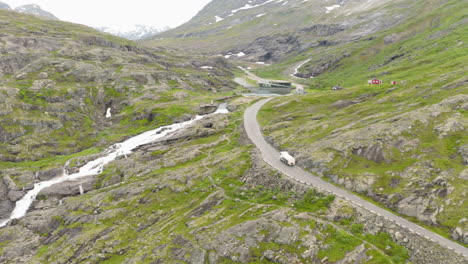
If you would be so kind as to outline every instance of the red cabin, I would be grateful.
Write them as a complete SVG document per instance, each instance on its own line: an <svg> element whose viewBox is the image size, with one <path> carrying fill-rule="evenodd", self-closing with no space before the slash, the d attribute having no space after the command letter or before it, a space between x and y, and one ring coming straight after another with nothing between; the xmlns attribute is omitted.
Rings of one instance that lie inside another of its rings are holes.
<svg viewBox="0 0 468 264"><path fill-rule="evenodd" d="M382 84L383 83L382 80L377 79L373 79L369 81L369 84Z"/></svg>
<svg viewBox="0 0 468 264"><path fill-rule="evenodd" d="M397 85L397 81L391 81L391 85Z"/></svg>

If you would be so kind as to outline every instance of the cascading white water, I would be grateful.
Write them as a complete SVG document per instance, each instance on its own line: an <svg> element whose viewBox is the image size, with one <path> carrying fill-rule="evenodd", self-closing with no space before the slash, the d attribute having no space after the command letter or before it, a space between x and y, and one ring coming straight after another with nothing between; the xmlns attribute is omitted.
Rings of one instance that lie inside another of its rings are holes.
<svg viewBox="0 0 468 264"><path fill-rule="evenodd" d="M111 112L111 108L107 108L106 114L106 118L111 118L112 116Z"/></svg>
<svg viewBox="0 0 468 264"><path fill-rule="evenodd" d="M104 166L110 162L115 160L118 156L126 156L132 152L136 147L150 143L158 139L160 139L205 117L205 116L197 116L193 119L182 123L177 123L151 130L130 138L120 143L115 144L105 150L105 156L96 159L89 162L80 168L78 173L68 175L65 171L62 176L51 180L40 182L35 184L33 189L27 192L25 196L17 202L13 211L8 219L0 221L0 227L4 227L10 220L20 218L26 215L27 211L37 196L42 190L55 184L70 180L78 179L87 176L98 174L102 172ZM227 104L221 104L213 114L225 114L230 112L226 108Z"/></svg>

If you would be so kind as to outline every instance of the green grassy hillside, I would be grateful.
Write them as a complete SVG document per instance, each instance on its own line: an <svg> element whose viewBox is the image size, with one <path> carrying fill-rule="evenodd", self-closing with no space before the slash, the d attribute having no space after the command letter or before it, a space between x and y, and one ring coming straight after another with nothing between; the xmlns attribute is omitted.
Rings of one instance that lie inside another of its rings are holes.
<svg viewBox="0 0 468 264"><path fill-rule="evenodd" d="M414 218L427 224L446 236L465 241L456 229L467 231L466 220L468 211L459 209L468 207L465 189L468 188L466 143L468 139L466 135L468 103L467 54L468 30L466 18L467 5L459 1L447 1L443 6L408 23L356 43L338 48L313 49L294 60L312 59L299 70L305 75L314 70L323 58L329 57L342 58L313 79L302 80L310 86L307 95L275 99L264 108L260 118L266 133L282 148L290 150L298 156L300 165L347 188L367 196L400 213ZM263 77L285 76L291 61L257 70L258 74ZM384 81L384 85L367 85L367 79L378 78ZM345 89L332 92L331 86L340 84ZM398 85L391 85L389 81L397 81Z"/></svg>
<svg viewBox="0 0 468 264"><path fill-rule="evenodd" d="M96 180L94 187L82 196L64 197L53 189L45 192L38 198L48 209L38 207L18 222L2 230L0 234L0 260L4 263L121 263L131 262L140 263L270 263L274 261L281 263L316 263L326 258L333 262L341 260L346 262L357 256L364 263L405 263L409 258L408 250L396 243L386 227L375 228L365 211L355 209L345 202L290 183L264 165L252 149L241 129L242 110L228 115L221 115L210 117L184 133L166 142L159 142L142 147L131 156L112 163ZM55 206L59 199L63 199L60 206Z"/></svg>
<svg viewBox="0 0 468 264"><path fill-rule="evenodd" d="M3 105L0 116L0 168L18 168L24 166L36 169L62 164L73 154L81 151L94 152L132 134L188 118L198 113L198 104L231 94L236 85L232 81L229 67L224 61L201 57L189 57L164 49L152 49L140 47L134 42L101 33L88 27L57 21L45 20L0 9L2 35L0 67L0 100ZM107 108L111 108L112 118L106 118ZM212 70L200 69L208 65L214 66Z"/></svg>

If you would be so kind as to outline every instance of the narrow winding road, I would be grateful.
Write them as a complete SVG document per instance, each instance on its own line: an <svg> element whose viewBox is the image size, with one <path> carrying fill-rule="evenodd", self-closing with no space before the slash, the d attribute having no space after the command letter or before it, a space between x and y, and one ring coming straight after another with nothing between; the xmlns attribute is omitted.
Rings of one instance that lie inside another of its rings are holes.
<svg viewBox="0 0 468 264"><path fill-rule="evenodd" d="M462 255L468 259L468 248L462 246L422 227L373 204L345 190L331 184L315 176L296 166L292 167L287 166L279 160L279 151L266 142L262 134L258 123L256 119L257 114L261 107L273 98L267 98L256 103L248 108L244 114L244 126L249 137L260 151L265 162L297 182L311 186L323 191L328 192L345 199L360 207L361 207L373 213L383 217L408 230L435 242L452 250L457 253Z"/></svg>

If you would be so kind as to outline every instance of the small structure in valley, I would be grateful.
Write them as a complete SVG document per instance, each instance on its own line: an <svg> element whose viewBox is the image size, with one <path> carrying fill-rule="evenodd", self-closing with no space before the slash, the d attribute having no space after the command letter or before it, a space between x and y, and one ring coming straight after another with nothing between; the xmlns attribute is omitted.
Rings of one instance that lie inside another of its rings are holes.
<svg viewBox="0 0 468 264"><path fill-rule="evenodd" d="M375 78L371 80L368 80L368 84L376 84L378 85L383 83L382 80Z"/></svg>
<svg viewBox="0 0 468 264"><path fill-rule="evenodd" d="M292 84L291 82L278 80L279 81L263 82L259 82L258 84L260 88L269 88L267 89L274 88L292 88Z"/></svg>
<svg viewBox="0 0 468 264"><path fill-rule="evenodd" d="M292 88L292 83L288 81L277 80L277 81L264 82L260 82L258 83L259 89L259 91L267 92L277 94L286 94L290 93L293 87Z"/></svg>

